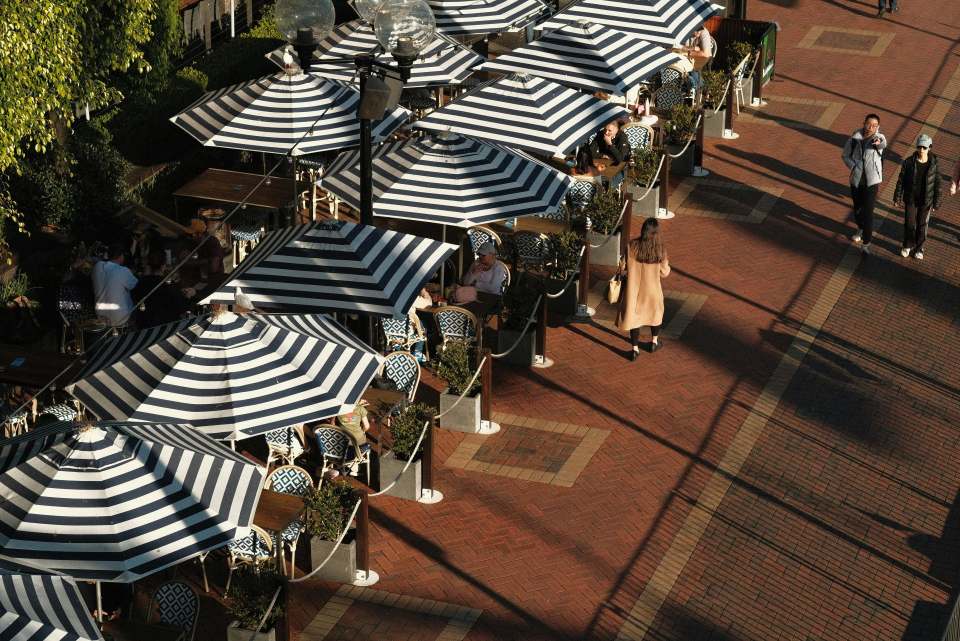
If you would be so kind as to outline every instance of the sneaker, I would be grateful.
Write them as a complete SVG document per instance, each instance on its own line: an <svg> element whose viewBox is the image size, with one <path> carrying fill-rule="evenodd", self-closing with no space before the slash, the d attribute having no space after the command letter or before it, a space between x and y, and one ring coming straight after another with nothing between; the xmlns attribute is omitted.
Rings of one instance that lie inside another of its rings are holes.
<svg viewBox="0 0 960 641"><path fill-rule="evenodd" d="M913 255L915 259L919 260L923 260L923 252L921 251L916 251Z"/></svg>
<svg viewBox="0 0 960 641"><path fill-rule="evenodd" d="M901 250L901 256L905 258L909 256L911 250L907 247L903 247Z"/></svg>
<svg viewBox="0 0 960 641"><path fill-rule="evenodd" d="M857 232L852 236L852 241L855 243L861 243L862 241L862 230L858 228Z"/></svg>
<svg viewBox="0 0 960 641"><path fill-rule="evenodd" d="M870 245L868 244L863 244L861 247L861 252L866 255L870 255Z"/></svg>

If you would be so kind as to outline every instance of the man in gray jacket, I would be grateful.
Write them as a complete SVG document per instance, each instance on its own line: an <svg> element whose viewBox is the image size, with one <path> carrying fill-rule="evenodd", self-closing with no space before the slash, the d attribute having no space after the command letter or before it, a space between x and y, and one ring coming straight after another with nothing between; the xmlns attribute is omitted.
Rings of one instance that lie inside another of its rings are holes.
<svg viewBox="0 0 960 641"><path fill-rule="evenodd" d="M879 117L875 114L868 114L864 121L863 127L853 133L844 146L842 157L843 161L850 171L850 184L853 201L854 217L858 228L852 239L856 243L862 243L862 251L868 254L873 232L874 208L880 184L882 180L882 153L887 145L886 137L879 132Z"/></svg>

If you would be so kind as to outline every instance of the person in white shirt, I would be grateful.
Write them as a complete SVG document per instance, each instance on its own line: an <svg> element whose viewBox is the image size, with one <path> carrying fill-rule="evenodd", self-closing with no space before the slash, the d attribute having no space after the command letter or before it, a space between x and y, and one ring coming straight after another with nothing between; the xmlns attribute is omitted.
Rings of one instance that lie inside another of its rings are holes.
<svg viewBox="0 0 960 641"><path fill-rule="evenodd" d="M96 314L110 326L116 327L125 325L130 319L134 309L133 303L130 292L137 285L138 281L131 271L125 265L125 251L122 245L117 244L110 247L109 260L99 262L93 267L92 274Z"/></svg>
<svg viewBox="0 0 960 641"><path fill-rule="evenodd" d="M507 276L506 268L504 264L497 260L496 253L496 248L493 242L489 241L480 246L477 251L478 257L468 270L463 279L463 285L475 287L477 291L498 296L502 295Z"/></svg>

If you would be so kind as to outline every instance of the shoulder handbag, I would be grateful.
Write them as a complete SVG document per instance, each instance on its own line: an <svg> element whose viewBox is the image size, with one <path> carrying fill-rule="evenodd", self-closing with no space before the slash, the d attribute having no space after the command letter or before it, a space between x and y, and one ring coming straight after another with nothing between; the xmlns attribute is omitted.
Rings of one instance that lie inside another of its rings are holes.
<svg viewBox="0 0 960 641"><path fill-rule="evenodd" d="M617 304L620 298L621 292L622 280L623 276L621 270L618 269L616 273L611 278L608 283L607 299L610 304Z"/></svg>

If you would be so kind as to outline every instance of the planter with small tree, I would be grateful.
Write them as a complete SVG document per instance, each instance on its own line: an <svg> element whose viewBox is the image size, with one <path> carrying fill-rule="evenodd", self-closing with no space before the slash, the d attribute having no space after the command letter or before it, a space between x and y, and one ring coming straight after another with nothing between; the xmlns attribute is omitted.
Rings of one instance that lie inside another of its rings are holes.
<svg viewBox="0 0 960 641"><path fill-rule="evenodd" d="M703 71L701 75L703 84L703 124L705 137L719 138L723 136L726 114L726 107L725 100L729 76L725 73L720 71Z"/></svg>
<svg viewBox="0 0 960 641"><path fill-rule="evenodd" d="M559 297L550 299L548 308L565 316L570 316L576 313L578 298L579 278L575 275L567 287L567 282L571 275L579 271L584 239L582 235L572 230L566 230L562 232L549 235L550 239L551 260L549 265L545 282L545 292L553 294L560 293Z"/></svg>
<svg viewBox="0 0 960 641"><path fill-rule="evenodd" d="M610 266L615 266L619 264L620 234L618 230L623 206L622 198L617 190L598 187L593 197L584 209L584 214L590 219L591 227L587 240L591 243L590 260L591 264Z"/></svg>
<svg viewBox="0 0 960 641"><path fill-rule="evenodd" d="M422 494L421 471L421 459L423 443L415 449L425 423L432 421L436 411L432 408L420 402L405 407L397 416L390 418L389 429L392 440L390 451L379 458L379 480L381 489L397 481L385 494L414 501L421 499ZM398 478L407 462L413 460L405 473Z"/></svg>
<svg viewBox="0 0 960 641"><path fill-rule="evenodd" d="M27 295L30 290L29 282L26 274L20 272L5 282L0 284L0 335L5 343L29 343L37 339L43 331L38 316L40 305L38 301L30 299Z"/></svg>
<svg viewBox="0 0 960 641"><path fill-rule="evenodd" d="M304 514L305 532L310 538L311 563L314 569L333 552L326 564L313 576L318 579L343 583L352 583L356 577L356 550L355 533L353 527L345 536L340 546L333 551L340 534L350 525L349 518L356 502L354 490L346 480L340 479L324 480L320 487L305 500L306 508Z"/></svg>
<svg viewBox="0 0 960 641"><path fill-rule="evenodd" d="M524 332L530 318L535 316L537 309L537 302L543 292L542 281L525 273L520 273L503 294L503 322L497 334L498 352L503 353L512 350L503 357L502 361L529 367L533 365L536 352L536 322L531 323L529 329Z"/></svg>
<svg viewBox="0 0 960 641"><path fill-rule="evenodd" d="M482 433L481 410L481 385L479 375L471 386L470 383L476 370L477 360L474 355L474 350L464 343L457 341L449 341L440 351L437 361L437 374L447 383L447 388L440 396L440 412L443 416L439 420L439 427L449 430L476 433ZM460 394L464 394L464 398L457 404Z"/></svg>
<svg viewBox="0 0 960 641"><path fill-rule="evenodd" d="M753 92L753 81L755 48L749 43L742 41L735 41L728 46L727 53L728 68L732 75L741 63L744 63L742 82L743 105L748 105L752 104Z"/></svg>
<svg viewBox="0 0 960 641"><path fill-rule="evenodd" d="M283 583L282 579L275 571L264 569L256 571L248 566L237 570L232 579L227 602L227 611L232 620L227 629L227 641L276 641L276 624L284 618L284 600L282 592L274 602L269 615L258 632L254 634L267 612L276 591Z"/></svg>
<svg viewBox="0 0 960 641"><path fill-rule="evenodd" d="M696 134L697 123L696 119L697 115L695 110L691 106L680 104L672 107L667 114L667 121L664 126L666 134L667 152L672 156L680 154L677 158L671 158L671 172L678 175L690 176L694 174L695 160L695 154L693 138Z"/></svg>
<svg viewBox="0 0 960 641"><path fill-rule="evenodd" d="M654 149L641 147L636 149L633 153L626 188L628 196L634 201L633 210L634 215L640 215L645 218L656 216L659 206L659 190L655 188L658 181L657 174L660 162L661 153Z"/></svg>

